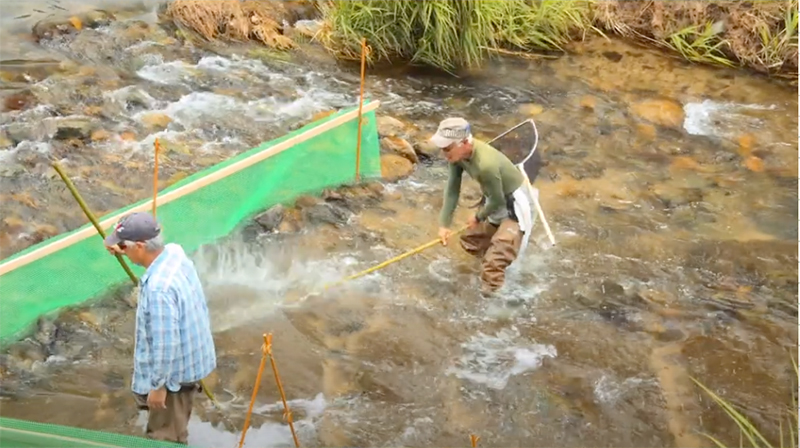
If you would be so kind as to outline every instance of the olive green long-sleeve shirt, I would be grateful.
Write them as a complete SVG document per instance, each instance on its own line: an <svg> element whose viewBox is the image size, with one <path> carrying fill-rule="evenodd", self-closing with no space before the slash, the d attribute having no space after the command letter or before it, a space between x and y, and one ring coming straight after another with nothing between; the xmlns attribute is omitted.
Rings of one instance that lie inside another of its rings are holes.
<svg viewBox="0 0 800 448"><path fill-rule="evenodd" d="M473 144L474 148L473 153L469 159L449 164L449 178L444 193L444 200L439 219L441 227L450 227L460 194L462 176L465 171L475 180L479 183L483 194L487 199L485 204L475 215L482 221L495 212L507 206L506 197L520 187L523 182L522 174L506 156L485 142L476 139Z"/></svg>

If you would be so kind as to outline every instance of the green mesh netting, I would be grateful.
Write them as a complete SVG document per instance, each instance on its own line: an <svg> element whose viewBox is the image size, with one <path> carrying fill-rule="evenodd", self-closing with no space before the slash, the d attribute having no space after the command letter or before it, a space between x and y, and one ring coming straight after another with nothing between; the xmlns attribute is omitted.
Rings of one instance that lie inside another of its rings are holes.
<svg viewBox="0 0 800 448"><path fill-rule="evenodd" d="M299 195L318 192L325 188L351 183L355 180L355 172L358 120L354 114L353 119L257 163L159 207L157 213L167 241L179 243L189 252L227 235L241 223L258 212L273 205L290 201ZM96 235L0 276L0 344L4 345L17 339L30 329L39 317L100 296L114 286L130 281L114 257L107 255L99 236ZM0 418L0 448L21 447L165 447L178 445L156 442L142 438L5 418ZM379 144L375 112L371 111L363 114L360 172L363 180L380 176ZM234 163L355 110L351 109L339 112L189 177L164 190L161 195L204 177ZM7 259L4 263L93 225L89 223L80 229L45 241ZM148 202L144 200L99 219L99 221ZM132 266L134 273L141 276L143 268Z"/></svg>
<svg viewBox="0 0 800 448"><path fill-rule="evenodd" d="M358 121L354 113L353 119L178 199L159 206L157 212L166 240L181 244L188 253L229 234L235 227L255 213L273 205L289 201L302 194L318 192L325 188L354 182L355 174ZM105 251L100 236L96 235L0 276L0 344L5 345L27 332L40 316L98 297L115 285L130 281L118 262ZM363 115L360 172L363 179L380 176L379 144L375 111ZM349 109L323 118L285 136L263 144L233 158L190 176L162 191L161 195L213 173L227 166L357 109ZM7 259L5 263L93 225L88 223L82 228L47 240ZM102 217L99 221L150 201L145 200ZM144 269L128 263L139 277Z"/></svg>
<svg viewBox="0 0 800 448"><path fill-rule="evenodd" d="M186 446L167 442L161 442L139 437L96 431L66 426L40 423L0 417L0 448L26 448L30 447L67 448L105 447L112 448L162 448L181 447L186 448Z"/></svg>

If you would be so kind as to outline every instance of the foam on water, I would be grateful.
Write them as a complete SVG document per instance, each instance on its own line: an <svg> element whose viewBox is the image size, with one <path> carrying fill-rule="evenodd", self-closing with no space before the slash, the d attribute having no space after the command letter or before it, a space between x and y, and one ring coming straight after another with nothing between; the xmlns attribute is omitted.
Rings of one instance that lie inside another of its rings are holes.
<svg viewBox="0 0 800 448"><path fill-rule="evenodd" d="M145 114L154 112L168 115L173 121L168 130L177 127L182 132L192 133L204 140L211 140L220 136L202 135L202 129L211 132L231 132L236 129L246 129L252 127L253 122L271 125L279 125L294 121L311 119L314 114L322 111L354 105L357 99L348 89L340 93L335 90L343 90L333 78L312 72L300 74L294 78L270 69L260 61L238 57L207 56L202 58L194 66L182 61L165 62L160 56L149 62L136 73L142 78L163 85L184 85L189 87L200 82L203 77L225 78L226 83L232 79L238 79L250 85L259 84L269 92L263 96L246 101L224 94L205 91L194 91L173 102L156 104L133 116L134 120L141 121ZM153 142L138 142L137 148L150 148ZM227 146L217 140L212 144ZM223 137L231 139L236 138L228 135Z"/></svg>
<svg viewBox="0 0 800 448"><path fill-rule="evenodd" d="M317 259L304 259L286 249L268 242L264 247L246 244L238 239L225 244L204 246L192 256L199 274L205 283L215 331L220 332L272 315L280 308L300 305L298 300L304 295L318 290L324 285L337 281L350 273L360 271L363 263L361 254L338 253ZM385 277L376 273L352 281L352 285L384 281Z"/></svg>
<svg viewBox="0 0 800 448"><path fill-rule="evenodd" d="M658 386L658 382L655 378L645 379L647 378L631 377L620 381L611 376L603 375L595 381L593 390L595 399L598 403L613 405L627 393L635 389L640 387L653 385Z"/></svg>
<svg viewBox="0 0 800 448"><path fill-rule="evenodd" d="M4 166L9 165L15 161L17 154L21 151L30 151L37 152L41 154L50 154L52 150L51 144L44 142L35 142L26 140L21 142L13 148L0 150L0 166Z"/></svg>
<svg viewBox="0 0 800 448"><path fill-rule="evenodd" d="M683 127L689 134L730 138L735 137L751 130L756 130L764 126L764 120L742 112L762 110L776 110L776 105L767 106L755 104L742 104L726 102L718 102L710 100L705 100L699 103L695 102L685 103L684 108L685 116Z"/></svg>
<svg viewBox="0 0 800 448"><path fill-rule="evenodd" d="M490 388L501 390L505 388L510 378L535 369L541 366L544 358L549 357L553 358L557 356L556 348L552 345L540 344L529 341L520 341L520 335L518 329L513 326L508 329L502 329L494 336L489 336L480 332L462 345L465 354L449 368L446 373L471 382L484 385Z"/></svg>

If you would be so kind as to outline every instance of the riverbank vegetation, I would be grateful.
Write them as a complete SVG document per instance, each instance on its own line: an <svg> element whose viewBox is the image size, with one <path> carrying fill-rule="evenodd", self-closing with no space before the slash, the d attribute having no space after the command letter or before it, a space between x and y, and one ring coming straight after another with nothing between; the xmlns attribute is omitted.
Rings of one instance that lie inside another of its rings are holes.
<svg viewBox="0 0 800 448"><path fill-rule="evenodd" d="M295 46L293 41L282 34L282 25L280 21L284 18L286 11L281 2L250 0L220 0L216 1L198 0L176 0L167 4L164 15L177 26L184 36L196 35L206 40L257 41L267 46L278 49L289 49Z"/></svg>
<svg viewBox="0 0 800 448"><path fill-rule="evenodd" d="M616 35L655 45L693 62L745 67L761 72L797 78L798 64L798 0L762 1L614 1L593 1L593 22L600 28Z"/></svg>
<svg viewBox="0 0 800 448"><path fill-rule="evenodd" d="M474 1L449 0L445 1L335 0L326 2L323 7L326 26L321 34L321 40L327 49L337 57L344 59L356 59L360 57L360 41L362 36L367 39L375 59L387 61L402 60L430 65L448 70L481 65L488 53L499 50L528 51L563 51L565 45L585 34L590 12L589 1L544 0L532 2L526 0Z"/></svg>
<svg viewBox="0 0 800 448"><path fill-rule="evenodd" d="M167 8L167 16L183 30L192 31L206 39L257 40L271 47L286 49L294 46L282 28L287 9L301 4L316 11L323 24L313 37L338 59L359 59L361 39L365 37L371 49L369 62L406 62L429 65L452 71L481 64L496 53L536 54L545 55L568 51L569 44L593 36L618 36L661 48L669 54L697 63L746 68L769 74L797 79L798 63L798 0L726 1L552 0L439 0L417 1L375 0L320 0L312 1L226 0L211 2L200 0L174 0Z"/></svg>
<svg viewBox="0 0 800 448"><path fill-rule="evenodd" d="M722 409L729 418L735 422L739 429L739 447L748 446L754 448L781 448L796 447L799 441L797 429L798 425L798 397L794 392L791 398L792 404L784 414L776 417L778 429L778 441L772 440L763 432L745 415L732 404L721 397L696 379L692 378L695 384L717 405ZM719 448L726 448L725 444L711 434L704 435ZM794 358L790 355L795 380L799 377L798 365ZM792 391L797 390L797 381L794 381Z"/></svg>

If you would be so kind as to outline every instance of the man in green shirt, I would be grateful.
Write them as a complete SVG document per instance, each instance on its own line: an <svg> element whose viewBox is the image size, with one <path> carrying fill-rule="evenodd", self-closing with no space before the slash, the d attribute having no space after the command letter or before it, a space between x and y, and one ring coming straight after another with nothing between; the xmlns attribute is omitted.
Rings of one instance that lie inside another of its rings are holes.
<svg viewBox="0 0 800 448"><path fill-rule="evenodd" d="M449 164L449 178L444 193L444 200L439 219L439 235L444 246L452 232L450 228L460 194L462 175L465 170L479 184L484 197L483 206L467 222L468 228L460 239L462 247L470 254L482 258L481 273L481 292L489 295L504 285L505 270L517 258L523 238L523 230L529 233L530 229L521 229L517 215L529 211L523 174L505 155L490 145L473 137L468 122L462 118L449 118L442 121L430 141L441 149Z"/></svg>

